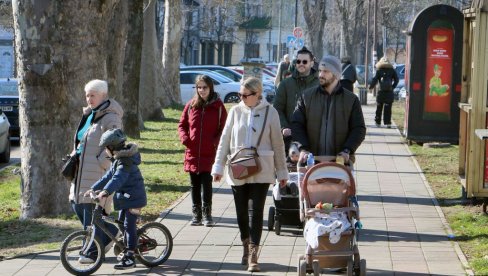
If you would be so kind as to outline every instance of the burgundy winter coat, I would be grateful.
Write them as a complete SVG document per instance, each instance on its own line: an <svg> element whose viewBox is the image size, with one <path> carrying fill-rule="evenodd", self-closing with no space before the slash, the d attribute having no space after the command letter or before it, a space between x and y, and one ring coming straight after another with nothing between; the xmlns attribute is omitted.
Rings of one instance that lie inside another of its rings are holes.
<svg viewBox="0 0 488 276"><path fill-rule="evenodd" d="M187 172L197 173L202 172L210 172L215 159L216 151L227 116L227 112L222 102L219 98L215 98L201 108L191 108L191 101L186 104L181 116L178 127L179 137L182 144L186 146L184 165L184 170Z"/></svg>

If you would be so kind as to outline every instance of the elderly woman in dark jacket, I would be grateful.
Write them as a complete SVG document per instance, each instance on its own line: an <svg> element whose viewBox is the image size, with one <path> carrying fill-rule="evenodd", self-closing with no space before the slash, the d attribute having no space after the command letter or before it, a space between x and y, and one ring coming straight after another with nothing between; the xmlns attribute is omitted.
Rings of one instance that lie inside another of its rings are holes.
<svg viewBox="0 0 488 276"><path fill-rule="evenodd" d="M212 79L205 75L201 75L196 78L195 84L196 88L196 92L194 96L186 105L182 113L178 127L178 130L181 143L186 146L184 165L184 170L190 173L191 186L192 208L193 217L190 225L202 225L202 210L203 212L203 224L210 227L214 224L211 213L212 209L212 177L210 173L215 157L216 151L223 128L227 117L227 113L225 108L216 91L215 93ZM203 195L203 207L202 204L202 193Z"/></svg>

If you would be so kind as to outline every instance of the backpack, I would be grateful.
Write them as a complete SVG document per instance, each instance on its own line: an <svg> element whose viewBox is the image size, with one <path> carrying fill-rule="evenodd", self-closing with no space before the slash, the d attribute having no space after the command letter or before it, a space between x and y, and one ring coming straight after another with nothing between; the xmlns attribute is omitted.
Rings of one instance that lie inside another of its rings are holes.
<svg viewBox="0 0 488 276"><path fill-rule="evenodd" d="M380 83L379 81L380 86L380 90L385 91L392 91L393 89L392 82L392 78L390 74L389 75L387 71L383 71L382 74L382 76L380 78Z"/></svg>

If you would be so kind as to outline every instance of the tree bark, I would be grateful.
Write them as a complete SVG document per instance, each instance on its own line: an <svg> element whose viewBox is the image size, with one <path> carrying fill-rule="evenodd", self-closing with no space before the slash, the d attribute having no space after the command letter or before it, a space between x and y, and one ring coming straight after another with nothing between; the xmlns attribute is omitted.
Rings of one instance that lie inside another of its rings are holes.
<svg viewBox="0 0 488 276"><path fill-rule="evenodd" d="M316 57L317 61L321 59L324 49L324 42L323 40L324 36L325 24L327 20L326 9L326 0L315 1L315 6L311 8L311 0L303 1L303 11L306 24L309 35L308 34L310 48L312 52Z"/></svg>
<svg viewBox="0 0 488 276"><path fill-rule="evenodd" d="M123 68L123 83L121 93L121 97L119 100L124 108L124 115L123 120L124 132L131 137L140 138L140 129L143 128L143 123L140 127L139 112L139 91L141 60L141 56L143 36L143 0L132 0L128 2L128 27L127 38Z"/></svg>
<svg viewBox="0 0 488 276"><path fill-rule="evenodd" d="M62 157L73 150L72 140L81 112L81 107L85 105L83 87L86 82L94 78L107 78L106 65L105 61L108 54L105 42L107 35L107 24L111 16L116 0L94 1L25 1L16 0L12 2L16 35L15 43L18 64L20 116L21 136L21 170L22 176L21 219L64 213L70 209L68 199L68 184L59 172Z"/></svg>
<svg viewBox="0 0 488 276"><path fill-rule="evenodd" d="M143 120L162 120L164 116L160 102L163 94L162 65L160 61L161 56L159 51L155 24L156 16L156 0L148 0L145 7L143 16L144 20L143 46L141 61L140 84L139 89L140 93L139 97L140 105L140 112Z"/></svg>
<svg viewBox="0 0 488 276"><path fill-rule="evenodd" d="M162 60L164 84L165 92L162 99L162 103L163 107L169 106L173 103L181 103L181 97L179 83L180 46L182 29L181 18L182 13L180 3L180 1L175 1L179 4L176 4L172 1L165 1L165 15L164 19L165 23L164 31L163 48Z"/></svg>

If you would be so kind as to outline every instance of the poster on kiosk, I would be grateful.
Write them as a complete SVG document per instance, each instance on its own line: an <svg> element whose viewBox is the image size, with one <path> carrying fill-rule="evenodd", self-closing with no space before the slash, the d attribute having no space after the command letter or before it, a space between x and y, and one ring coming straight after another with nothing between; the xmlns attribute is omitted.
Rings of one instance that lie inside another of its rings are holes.
<svg viewBox="0 0 488 276"><path fill-rule="evenodd" d="M459 112L458 103L460 99L461 85L462 57L463 17L461 12L455 8L447 5L435 5L427 8L419 13L409 27L407 45L406 83L407 94L405 114L405 135L408 141L423 142L448 142L454 144L459 144Z"/></svg>

